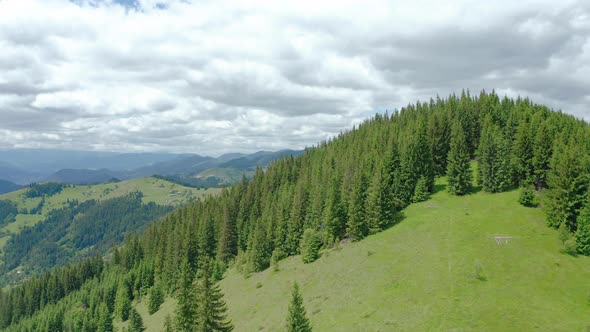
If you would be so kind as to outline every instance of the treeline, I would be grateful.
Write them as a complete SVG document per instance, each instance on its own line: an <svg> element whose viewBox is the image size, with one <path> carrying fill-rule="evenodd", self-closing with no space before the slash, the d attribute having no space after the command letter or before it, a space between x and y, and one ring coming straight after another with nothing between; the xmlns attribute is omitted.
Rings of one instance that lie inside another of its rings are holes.
<svg viewBox="0 0 590 332"><path fill-rule="evenodd" d="M69 201L66 207L50 211L46 219L32 227L24 229L20 233L13 235L4 248L3 265L1 270L4 274L18 266L30 276L45 271L57 266L62 266L69 262L76 261L95 254L105 254L107 250L122 242L125 234L142 229L147 224L171 211L171 207L158 205L152 202L146 204L142 204L142 193L135 192L127 195L101 201L91 200L80 203L75 200Z"/></svg>
<svg viewBox="0 0 590 332"><path fill-rule="evenodd" d="M69 186L68 184L55 182L48 182L46 183L31 183L28 187L24 194L25 197L30 198L48 196L48 197L59 193L65 188Z"/></svg>
<svg viewBox="0 0 590 332"><path fill-rule="evenodd" d="M18 213L18 211L16 206L17 205L12 202L8 200L0 200L0 226L15 221L15 218Z"/></svg>
<svg viewBox="0 0 590 332"><path fill-rule="evenodd" d="M123 272L117 281L126 291L125 301L136 299L156 285L165 293L178 296L184 288L184 274L196 275L206 263L212 262L214 276L220 276L231 261L245 273L262 270L285 257L306 251L303 257L309 262L317 257L308 248L328 247L345 238L357 240L391 226L403 218L403 208L413 202L425 200L435 190L434 177L447 175L449 179L448 191L459 196L473 191L470 170L472 159L478 162L477 183L484 191L495 193L521 186L543 191L548 225L560 229L573 239L580 253L590 254L590 210L588 191L590 160L590 128L587 123L524 99L499 98L495 93L482 93L475 98L465 92L458 96L410 105L393 114L378 115L355 128L305 151L301 157L287 157L272 163L265 172L259 168L253 178L223 190L219 196L202 199L169 214L160 222L149 227L141 238L133 238L114 252L112 261L104 274L115 270ZM44 310L13 329L24 330L52 313ZM101 318L96 308L89 319L98 322ZM121 316L115 308L107 314ZM71 296L84 296L82 290Z"/></svg>

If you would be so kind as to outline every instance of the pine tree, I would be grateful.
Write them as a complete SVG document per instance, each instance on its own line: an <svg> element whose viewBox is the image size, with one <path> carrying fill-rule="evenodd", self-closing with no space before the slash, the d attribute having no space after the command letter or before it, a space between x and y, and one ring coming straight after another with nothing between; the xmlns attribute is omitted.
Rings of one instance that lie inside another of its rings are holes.
<svg viewBox="0 0 590 332"><path fill-rule="evenodd" d="M295 282L292 291L292 296L291 301L289 305L289 314L287 320L287 332L310 332L312 331L310 323L306 316L306 311L303 304L303 299L300 293L299 286Z"/></svg>
<svg viewBox="0 0 590 332"><path fill-rule="evenodd" d="M187 260L185 259L180 269L180 281L177 297L178 301L176 311L176 330L180 332L193 332L197 324L196 317L195 299L193 283L193 273Z"/></svg>
<svg viewBox="0 0 590 332"><path fill-rule="evenodd" d="M341 181L335 169L329 183L327 203L324 212L324 223L326 226L326 236L325 243L331 243L335 240L341 239L344 234L346 226L346 213L344 210L341 194Z"/></svg>
<svg viewBox="0 0 590 332"><path fill-rule="evenodd" d="M486 119L482 132L480 142L477 153L478 157L478 182L482 187L484 191L494 193L506 190L511 184L512 172L510 160L510 142L504 138L502 133L497 126L492 123L490 119Z"/></svg>
<svg viewBox="0 0 590 332"><path fill-rule="evenodd" d="M145 329L142 318L141 317L135 308L131 308L129 316L130 316L130 320L129 331L132 332L141 332L145 331Z"/></svg>
<svg viewBox="0 0 590 332"><path fill-rule="evenodd" d="M214 280L210 266L211 262L206 262L203 266L201 279L197 281L197 331L202 332L224 332L233 330L233 324L227 318L227 306L223 300L223 296L219 284Z"/></svg>
<svg viewBox="0 0 590 332"><path fill-rule="evenodd" d="M150 315L151 315L159 310L160 306L164 301L164 295L160 282L157 282L150 288L149 295L148 310Z"/></svg>
<svg viewBox="0 0 590 332"><path fill-rule="evenodd" d="M532 161L534 169L534 181L537 188L545 188L547 185L547 175L549 171L552 152L553 141L547 125L545 121L537 131L533 147L533 159Z"/></svg>
<svg viewBox="0 0 590 332"><path fill-rule="evenodd" d="M512 155L514 172L517 182L523 185L532 183L534 180L533 174L534 174L533 160L534 154L533 144L531 130L527 121L523 120L520 124L516 133L514 143L514 147L512 150Z"/></svg>
<svg viewBox="0 0 590 332"><path fill-rule="evenodd" d="M366 198L366 182L364 174L362 172L358 172L352 191L347 227L347 233L355 240L359 240L365 237L368 233L368 227L366 219L366 212L365 208Z"/></svg>
<svg viewBox="0 0 590 332"><path fill-rule="evenodd" d="M547 203L546 208L548 225L558 229L561 224L565 223L570 232L575 232L576 228L576 217L586 201L588 189L588 171L587 156L583 148L575 144L573 138L571 143L567 144L560 140L557 141L551 162L551 169L548 175L548 183L550 188L547 192Z"/></svg>
<svg viewBox="0 0 590 332"><path fill-rule="evenodd" d="M113 332L113 325L112 316L108 309L106 302L102 302L99 307L99 314L97 330L99 332Z"/></svg>
<svg viewBox="0 0 590 332"><path fill-rule="evenodd" d="M450 150L448 156L447 172L448 182L448 192L455 195L464 195L470 191L472 180L472 174L470 166L470 154L462 124L458 120L453 124L450 145Z"/></svg>
<svg viewBox="0 0 590 332"><path fill-rule="evenodd" d="M122 321L126 321L129 316L129 311L131 307L131 301L128 287L123 280L120 280L115 299L115 312L117 317L121 318Z"/></svg>
<svg viewBox="0 0 590 332"><path fill-rule="evenodd" d="M581 210L580 214L577 219L577 230L575 234L576 243L577 247L577 252L584 255L590 256L590 202L587 201L585 207Z"/></svg>
<svg viewBox="0 0 590 332"><path fill-rule="evenodd" d="M315 230L309 228L304 231L301 243L301 252L303 263L311 263L319 258L319 252L321 245L321 239L319 235Z"/></svg>

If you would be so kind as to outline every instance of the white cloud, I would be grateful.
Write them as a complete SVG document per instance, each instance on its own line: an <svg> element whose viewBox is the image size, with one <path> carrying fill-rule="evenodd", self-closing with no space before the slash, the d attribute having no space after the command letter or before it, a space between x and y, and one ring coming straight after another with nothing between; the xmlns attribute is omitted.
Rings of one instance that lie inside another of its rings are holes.
<svg viewBox="0 0 590 332"><path fill-rule="evenodd" d="M126 8L113 1L19 0L0 0L0 147L44 147L109 150L162 150L217 154L230 151L251 151L259 149L301 148L330 137L378 111L397 108L420 99L467 89L494 89L510 95L526 95L555 108L590 120L590 5L583 1L532 1L493 3L466 0L398 2L384 1L244 1L170 1L140 0L138 8Z"/></svg>

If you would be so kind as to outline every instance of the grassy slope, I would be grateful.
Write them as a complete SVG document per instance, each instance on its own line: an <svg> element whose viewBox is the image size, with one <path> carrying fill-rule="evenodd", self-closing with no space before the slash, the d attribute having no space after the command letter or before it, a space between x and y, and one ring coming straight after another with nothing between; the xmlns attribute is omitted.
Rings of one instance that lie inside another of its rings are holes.
<svg viewBox="0 0 590 332"><path fill-rule="evenodd" d="M144 194L143 201L147 203L151 201L161 204L180 204L194 198L209 194L215 194L221 190L217 188L213 188L205 190L200 190L183 186L159 179L148 177L149 178L136 179L122 182L94 185L81 185L64 189L62 192L53 196L46 198L46 202L41 215L18 214L15 222L6 225L0 228L0 232L7 231L13 234L20 232L21 229L32 226L45 217L50 210L62 207L68 199L71 200L76 199L80 201L84 201L92 199L106 199L124 195L130 192L139 191ZM30 209L37 206L42 198L24 198L22 195L26 189L0 195L0 199L7 199L16 203L19 209L24 208ZM0 239L0 249L4 246L9 237L5 236Z"/></svg>
<svg viewBox="0 0 590 332"><path fill-rule="evenodd" d="M400 224L362 241L324 252L322 258L311 264L303 265L297 256L282 261L278 272L270 270L255 274L246 279L232 268L222 283L230 315L236 326L236 331L278 331L284 328L292 282L296 281L301 285L308 315L316 331L580 331L590 326L590 257L572 257L561 253L557 232L546 227L542 210L525 208L517 204L518 191L496 194L479 193L463 197L453 197L444 192L444 183L439 181L439 191L427 202L412 205L405 210L406 217ZM145 315L145 321L150 322L148 331L159 331L161 321ZM499 235L513 236L508 245L498 245L492 237ZM167 306L156 313L160 318L173 311L173 306L167 301ZM484 280L475 279L474 274L476 264L482 265Z"/></svg>

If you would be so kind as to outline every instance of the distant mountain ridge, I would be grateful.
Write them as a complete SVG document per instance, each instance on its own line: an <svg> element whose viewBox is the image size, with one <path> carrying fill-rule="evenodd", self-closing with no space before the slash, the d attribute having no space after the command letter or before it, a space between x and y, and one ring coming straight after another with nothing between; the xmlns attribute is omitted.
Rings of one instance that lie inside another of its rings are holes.
<svg viewBox="0 0 590 332"><path fill-rule="evenodd" d="M74 184L94 184L112 181L139 178L155 175L170 177L180 182L196 186L219 186L235 182L236 174L251 174L257 166L265 167L272 161L288 155L296 156L302 154L304 150L259 151L251 154L235 153L227 153L216 158L194 154L122 153L100 152L87 152L48 150L13 150L11 151L0 151L0 178L21 185L25 185L34 182L45 182L50 181ZM215 172L205 172L214 168Z"/></svg>
<svg viewBox="0 0 590 332"><path fill-rule="evenodd" d="M0 180L0 194L8 193L14 191L15 191L21 188L21 186L9 181L5 180Z"/></svg>

